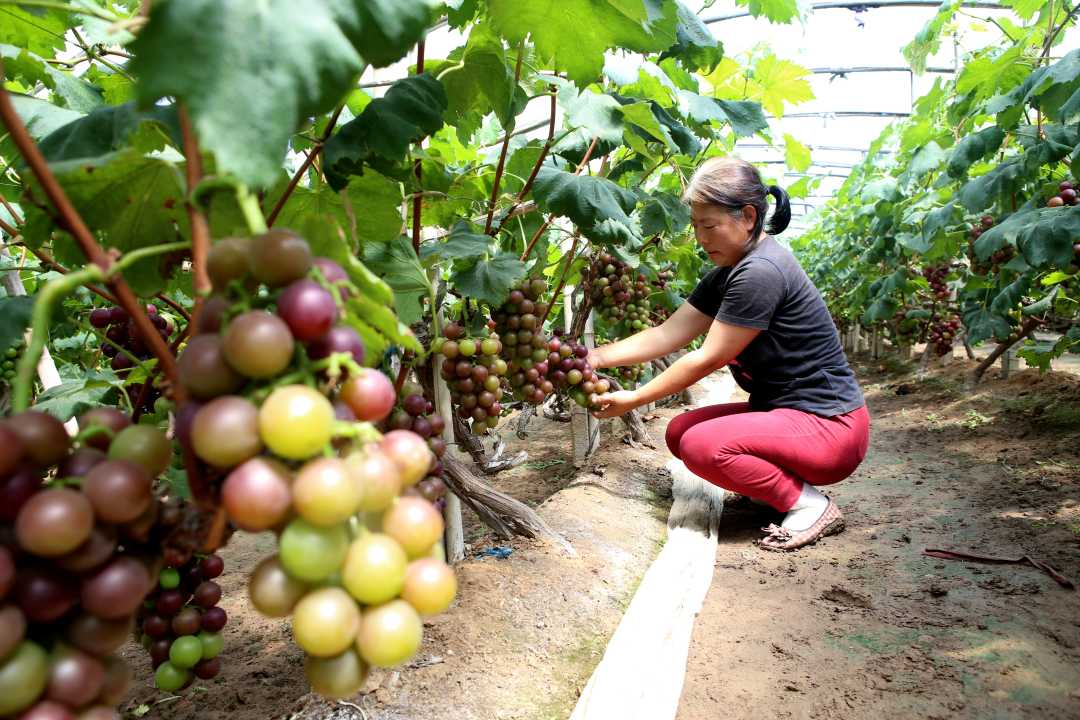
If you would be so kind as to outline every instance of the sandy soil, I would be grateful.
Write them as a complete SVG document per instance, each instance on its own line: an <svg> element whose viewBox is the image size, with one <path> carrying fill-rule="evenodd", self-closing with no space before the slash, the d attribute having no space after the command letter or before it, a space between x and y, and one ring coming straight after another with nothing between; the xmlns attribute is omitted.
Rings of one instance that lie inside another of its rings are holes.
<svg viewBox="0 0 1080 720"><path fill-rule="evenodd" d="M871 452L857 474L832 491L847 517L847 531L793 555L760 552L750 543L772 516L747 503L727 507L713 584L695 628L679 720L787 718L1080 718L1080 597L1033 568L945 561L921 555L924 548L968 549L985 555L1031 556L1051 563L1077 582L1080 575L1080 377L1024 370L1005 381L990 378L970 396L961 389L966 362L938 369L922 382L868 361L860 367L873 418Z"/></svg>

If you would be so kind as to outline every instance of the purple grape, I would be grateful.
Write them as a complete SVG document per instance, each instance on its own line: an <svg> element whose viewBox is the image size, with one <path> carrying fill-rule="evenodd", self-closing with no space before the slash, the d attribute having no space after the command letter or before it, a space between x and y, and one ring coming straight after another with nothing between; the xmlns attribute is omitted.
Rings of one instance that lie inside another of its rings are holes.
<svg viewBox="0 0 1080 720"><path fill-rule="evenodd" d="M332 295L315 281L306 278L295 281L284 289L278 300L278 313L287 323L295 338L303 342L308 342L320 337L330 330L338 315L337 306Z"/></svg>
<svg viewBox="0 0 1080 720"><path fill-rule="evenodd" d="M365 346L359 335L353 328L343 325L335 325L308 345L308 355L313 359L320 359L328 357L331 353L349 353L355 362L362 364L365 356Z"/></svg>
<svg viewBox="0 0 1080 720"><path fill-rule="evenodd" d="M425 413L428 403L422 395L409 395L403 401L402 406L409 415L416 417Z"/></svg>
<svg viewBox="0 0 1080 720"><path fill-rule="evenodd" d="M110 323L111 317L111 313L110 309L104 308L98 308L91 311L89 318L90 324L95 328L101 329L107 327Z"/></svg>

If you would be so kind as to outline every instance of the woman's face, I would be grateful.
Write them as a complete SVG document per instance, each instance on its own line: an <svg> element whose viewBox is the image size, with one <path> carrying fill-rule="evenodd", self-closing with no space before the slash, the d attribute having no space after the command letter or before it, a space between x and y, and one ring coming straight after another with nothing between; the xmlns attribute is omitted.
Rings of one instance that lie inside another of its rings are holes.
<svg viewBox="0 0 1080 720"><path fill-rule="evenodd" d="M713 263L721 267L733 266L745 255L756 217L756 210L751 206L744 207L741 213L733 213L726 208L694 202L691 207L691 223L694 228L696 238Z"/></svg>

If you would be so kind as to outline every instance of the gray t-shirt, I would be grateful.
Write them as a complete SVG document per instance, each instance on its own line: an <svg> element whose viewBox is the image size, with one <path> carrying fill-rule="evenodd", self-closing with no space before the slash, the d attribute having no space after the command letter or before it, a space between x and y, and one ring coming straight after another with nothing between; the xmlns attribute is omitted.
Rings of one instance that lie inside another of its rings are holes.
<svg viewBox="0 0 1080 720"><path fill-rule="evenodd" d="M731 368L739 384L750 393L750 404L755 409L793 408L826 417L849 413L865 405L862 393L842 349L838 333L821 295L792 253L768 235L735 266L711 270L699 283L687 300L690 305L724 323L763 330L737 357Z"/></svg>

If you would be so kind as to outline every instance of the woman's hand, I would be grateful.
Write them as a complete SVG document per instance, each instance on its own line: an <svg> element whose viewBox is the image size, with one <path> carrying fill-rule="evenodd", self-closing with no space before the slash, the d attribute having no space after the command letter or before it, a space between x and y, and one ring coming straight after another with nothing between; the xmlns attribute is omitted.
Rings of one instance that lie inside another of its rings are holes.
<svg viewBox="0 0 1080 720"><path fill-rule="evenodd" d="M594 416L598 418L607 418L621 416L641 404L636 391L623 390L600 395L598 399L600 409L593 412Z"/></svg>
<svg viewBox="0 0 1080 720"><path fill-rule="evenodd" d="M598 370L605 367L601 358L598 348L590 349L585 361L595 370Z"/></svg>

